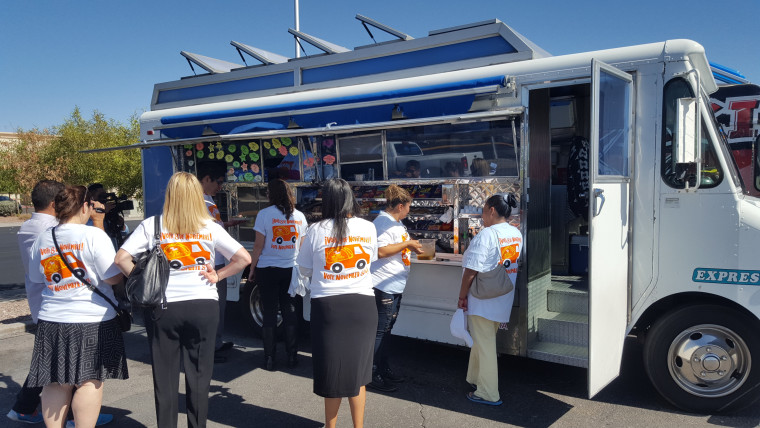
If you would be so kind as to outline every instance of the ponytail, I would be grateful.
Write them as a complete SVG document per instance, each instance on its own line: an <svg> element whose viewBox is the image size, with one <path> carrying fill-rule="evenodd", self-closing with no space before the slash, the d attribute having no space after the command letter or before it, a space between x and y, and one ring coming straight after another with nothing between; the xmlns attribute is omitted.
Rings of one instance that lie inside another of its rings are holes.
<svg viewBox="0 0 760 428"><path fill-rule="evenodd" d="M512 208L517 208L517 201L515 197L512 193L502 193L493 195L486 200L485 207L493 207L496 211L496 213L501 217L508 218L511 216Z"/></svg>

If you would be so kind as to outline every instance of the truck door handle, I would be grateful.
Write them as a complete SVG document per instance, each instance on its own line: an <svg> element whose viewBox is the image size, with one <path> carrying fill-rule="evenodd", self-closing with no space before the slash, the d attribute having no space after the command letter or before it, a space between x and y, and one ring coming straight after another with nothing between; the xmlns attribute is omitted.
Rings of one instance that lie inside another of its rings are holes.
<svg viewBox="0 0 760 428"><path fill-rule="evenodd" d="M597 198L601 199L601 203L598 207L598 209L597 210L595 206L594 216L598 216L601 212L602 209L605 202L604 191L603 189L595 188L594 187L593 192L595 200L595 202Z"/></svg>

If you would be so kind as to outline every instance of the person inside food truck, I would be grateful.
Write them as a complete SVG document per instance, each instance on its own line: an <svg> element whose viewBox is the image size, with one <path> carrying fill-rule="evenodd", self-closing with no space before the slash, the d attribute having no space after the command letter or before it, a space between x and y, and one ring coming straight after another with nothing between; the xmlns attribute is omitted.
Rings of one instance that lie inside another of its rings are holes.
<svg viewBox="0 0 760 428"><path fill-rule="evenodd" d="M393 174L394 178L420 178L421 174L421 165L419 161L414 159L407 161L404 171L397 171Z"/></svg>
<svg viewBox="0 0 760 428"><path fill-rule="evenodd" d="M230 227L244 222L247 220L237 219L232 219L226 222L222 221L220 212L213 198L221 189L226 179L227 168L225 162L221 161L209 161L198 164L197 172L197 176L201 184L204 194L204 200L211 215L215 220L216 223L225 228ZM222 336L224 329L224 320L227 296L227 280L223 279L216 284L219 295L219 322L217 330L215 346L215 362L221 363L226 361L226 356L222 354L229 350L234 346L233 342L222 342ZM218 270L225 266L224 259L216 262L215 269Z"/></svg>

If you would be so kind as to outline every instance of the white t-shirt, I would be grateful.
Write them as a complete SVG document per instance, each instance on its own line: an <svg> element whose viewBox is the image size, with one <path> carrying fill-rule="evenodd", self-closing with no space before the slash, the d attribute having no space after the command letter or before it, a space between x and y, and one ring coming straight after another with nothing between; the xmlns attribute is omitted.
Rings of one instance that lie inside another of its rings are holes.
<svg viewBox="0 0 760 428"><path fill-rule="evenodd" d="M115 252L110 239L106 233L100 229L82 224L63 224L56 228L56 237L63 255L59 255L55 247L50 229L40 234L30 249L29 272L30 280L37 283L43 283L47 286L42 292L42 300L38 316L40 320L63 323L92 323L110 320L116 316L116 311L106 300L93 292L66 267L60 257L64 257L74 271L80 270L87 280L115 303L112 287L103 281L120 274L118 267L114 264Z"/></svg>
<svg viewBox="0 0 760 428"><path fill-rule="evenodd" d="M480 272L487 272L493 270L500 262L506 266L509 277L516 286L518 267L518 261L522 248L522 235L518 229L506 223L500 223L481 230L475 237L463 255L462 266ZM477 315L496 322L508 322L510 316L515 294L514 290L504 295L489 299L478 299L469 292L468 297L468 315Z"/></svg>
<svg viewBox="0 0 760 428"><path fill-rule="evenodd" d="M30 279L29 268L30 250L39 235L49 228L58 224L57 219L51 215L37 212L32 214L31 218L23 223L20 228L17 235L19 248L21 254L25 275L25 286L27 298L33 320L36 323L42 299L42 293L46 286L45 282L35 282Z"/></svg>
<svg viewBox="0 0 760 428"><path fill-rule="evenodd" d="M230 258L243 246L232 238L226 230L210 219L199 232L194 234L169 234L162 224L161 241L161 246L170 264L170 273L166 291L167 302L174 302L201 299L207 299L218 300L218 292L215 284L209 283L199 272L205 269L205 264L218 265L221 259L217 253L224 257ZM134 256L148 250L154 246L154 217L149 217L140 224L121 248Z"/></svg>
<svg viewBox="0 0 760 428"><path fill-rule="evenodd" d="M255 221L254 230L264 235L264 246L256 267L272 267L289 268L294 266L300 239L306 233L307 223L305 216L299 210L294 210L289 220L276 206L271 206L259 211Z"/></svg>
<svg viewBox="0 0 760 428"><path fill-rule="evenodd" d="M224 227L224 224L221 218L221 214L216 204L211 196L204 194L204 200L209 211L215 222L220 226Z"/></svg>
<svg viewBox="0 0 760 428"><path fill-rule="evenodd" d="M333 222L329 220L313 224L308 229L304 240L297 257L297 264L302 274L311 277L311 298L316 298L346 294L358 294L374 296L370 265L377 260L377 238L375 226L370 222L356 217L348 219L347 236L343 241L343 247L338 247L336 240L333 236Z"/></svg>
<svg viewBox="0 0 760 428"><path fill-rule="evenodd" d="M400 252L384 258L379 258L376 262L372 263L371 270L374 288L390 294L398 294L403 293L410 270L411 250L405 249ZM382 211L373 222L376 228L378 236L377 241L378 249L392 244L396 244L410 240L410 237L404 225L385 211Z"/></svg>

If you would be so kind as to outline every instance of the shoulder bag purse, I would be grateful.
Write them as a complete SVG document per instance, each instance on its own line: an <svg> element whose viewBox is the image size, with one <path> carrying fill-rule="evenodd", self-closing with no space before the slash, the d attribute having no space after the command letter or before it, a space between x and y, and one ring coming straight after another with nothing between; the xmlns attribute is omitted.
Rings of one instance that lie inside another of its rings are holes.
<svg viewBox="0 0 760 428"><path fill-rule="evenodd" d="M129 300L134 305L150 308L160 307L166 310L166 289L169 278L169 263L160 245L161 237L161 216L154 216L154 237L155 243L153 248L134 257L135 264L126 281L126 289Z"/></svg>
<svg viewBox="0 0 760 428"><path fill-rule="evenodd" d="M507 294L513 290L514 286L503 264L499 263L495 269L487 272L478 272L470 289L470 293L475 297L479 299L488 299L498 297Z"/></svg>
<svg viewBox="0 0 760 428"><path fill-rule="evenodd" d="M116 304L108 297L89 282L85 277L83 269L72 269L63 253L60 249L56 237L55 230L58 226L52 228L52 235L54 244L60 258L68 270L78 279L82 282L94 293L98 295L108 302L117 312L116 318L122 332L125 332L131 330L132 318L130 312L126 309L121 307Z"/></svg>

